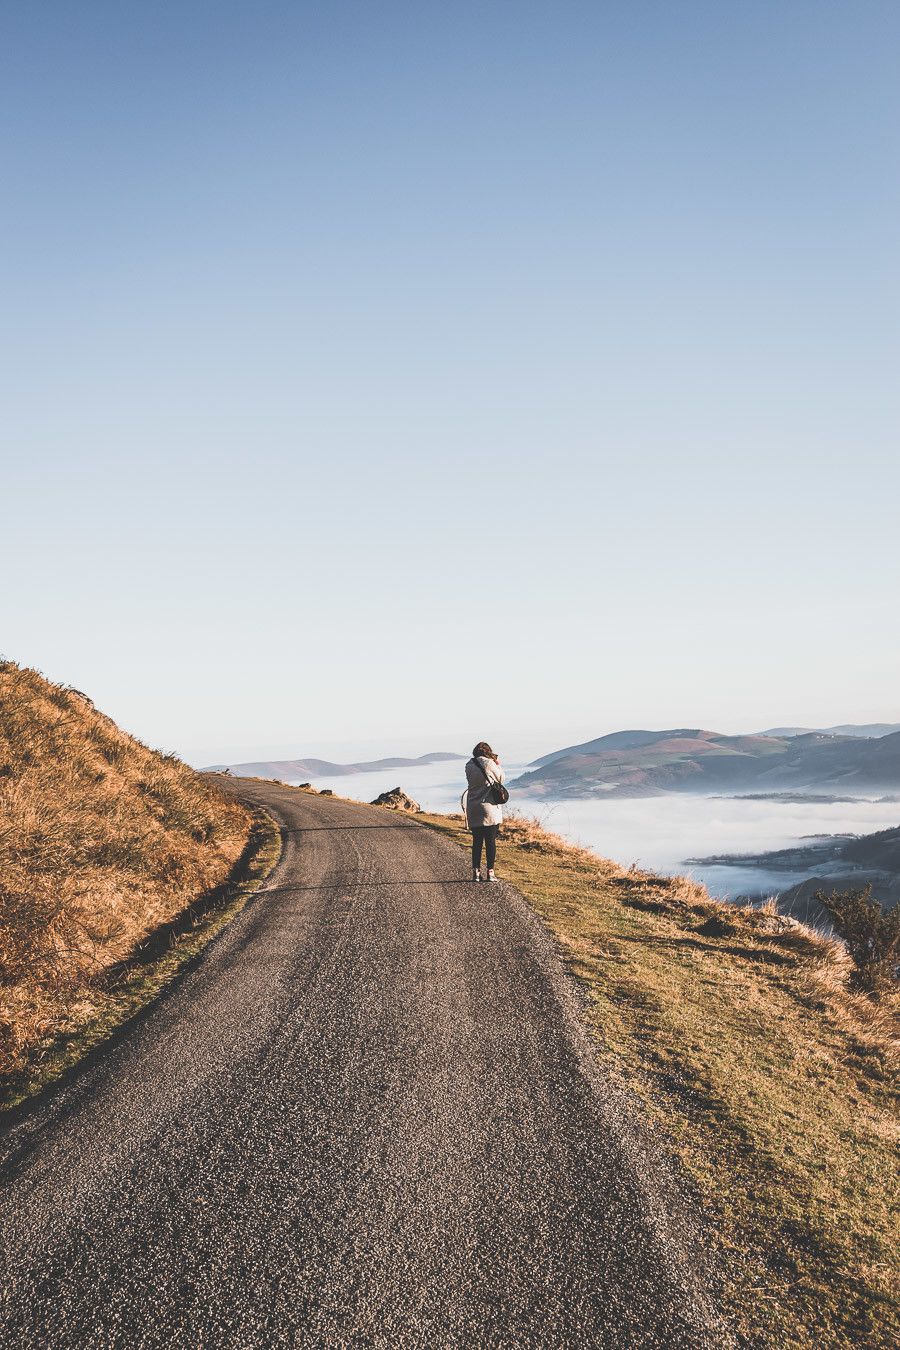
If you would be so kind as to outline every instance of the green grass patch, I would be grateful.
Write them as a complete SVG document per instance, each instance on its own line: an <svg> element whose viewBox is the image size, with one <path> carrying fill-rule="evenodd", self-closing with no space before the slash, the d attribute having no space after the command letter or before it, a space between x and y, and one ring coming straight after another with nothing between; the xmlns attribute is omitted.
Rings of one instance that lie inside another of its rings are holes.
<svg viewBox="0 0 900 1350"><path fill-rule="evenodd" d="M726 1277L721 1296L744 1344L786 1347L893 1347L900 1344L897 1139L896 997L877 1001L851 991L849 957L839 944L767 909L747 910L713 899L696 883L621 868L515 817L503 827L497 871L521 891L555 936L563 959L588 994L586 1017L601 1060L637 1094L709 1223ZM418 815L416 819L467 846L469 838L459 817Z"/></svg>
<svg viewBox="0 0 900 1350"><path fill-rule="evenodd" d="M0 1113L8 1113L47 1089L121 1028L171 984L197 958L212 939L245 907L246 903L274 869L281 855L281 835L273 819L264 810L254 810L247 846L227 881L187 906L172 922L162 925L146 939L128 960L105 972L90 986L82 1003L75 1006L60 1029L45 1042L36 1046L23 1069L3 1085Z"/></svg>

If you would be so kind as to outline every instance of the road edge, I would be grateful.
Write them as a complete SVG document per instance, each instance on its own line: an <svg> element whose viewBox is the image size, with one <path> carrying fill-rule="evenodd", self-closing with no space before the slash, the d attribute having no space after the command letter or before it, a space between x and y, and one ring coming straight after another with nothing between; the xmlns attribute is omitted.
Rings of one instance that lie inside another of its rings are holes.
<svg viewBox="0 0 900 1350"><path fill-rule="evenodd" d="M530 927L536 954L556 1001L570 1042L581 1071L592 1092L600 1124L615 1138L617 1147L627 1156L656 1229L668 1239L669 1250L678 1264L680 1278L691 1287L709 1319L709 1330L717 1336L716 1345L722 1350L745 1344L722 1295L730 1277L714 1242L714 1229L690 1188L682 1181L677 1157L663 1147L640 1098L610 1064L602 1062L586 1018L591 996L581 979L570 969L564 948L556 934L521 889L501 877L496 887ZM463 853L467 844L453 837L447 829L409 813L409 819L423 829L442 837ZM687 1245L683 1226L676 1231L676 1220L688 1219L694 1240Z"/></svg>

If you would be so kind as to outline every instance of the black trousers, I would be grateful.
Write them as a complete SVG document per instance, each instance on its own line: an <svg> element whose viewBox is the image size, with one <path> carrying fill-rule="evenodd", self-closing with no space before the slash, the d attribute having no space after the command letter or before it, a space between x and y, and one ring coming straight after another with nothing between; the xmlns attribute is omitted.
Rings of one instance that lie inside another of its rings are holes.
<svg viewBox="0 0 900 1350"><path fill-rule="evenodd" d="M472 861L473 869L480 869L483 845L486 853L486 864L488 869L493 869L496 856L496 843L499 826L496 824L472 828Z"/></svg>

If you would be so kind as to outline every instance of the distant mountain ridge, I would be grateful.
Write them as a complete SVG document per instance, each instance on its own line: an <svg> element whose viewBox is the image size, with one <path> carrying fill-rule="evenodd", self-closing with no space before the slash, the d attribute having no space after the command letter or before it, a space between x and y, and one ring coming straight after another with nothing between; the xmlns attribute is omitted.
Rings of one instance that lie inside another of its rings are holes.
<svg viewBox="0 0 900 1350"><path fill-rule="evenodd" d="M464 755L450 752L431 752L416 758L390 757L374 761L345 764L339 764L315 758L303 758L274 761L260 761L209 766L205 772L228 772L238 776L286 779L297 779L305 777L338 777L352 774L385 771L389 769L417 767L447 761L457 761L468 758Z"/></svg>
<svg viewBox="0 0 900 1350"><path fill-rule="evenodd" d="M873 723L869 724L844 724L827 728L790 727L772 728L760 733L761 736L792 737L814 733L819 734L860 738L880 738L900 731L900 723Z"/></svg>
<svg viewBox="0 0 900 1350"><path fill-rule="evenodd" d="M544 797L650 796L673 792L736 792L752 788L759 792L815 787L860 793L874 789L889 790L900 787L900 731L876 738L815 732L777 736L770 734L729 736L703 729L676 728L659 731L633 730L618 732L539 757L511 786Z"/></svg>

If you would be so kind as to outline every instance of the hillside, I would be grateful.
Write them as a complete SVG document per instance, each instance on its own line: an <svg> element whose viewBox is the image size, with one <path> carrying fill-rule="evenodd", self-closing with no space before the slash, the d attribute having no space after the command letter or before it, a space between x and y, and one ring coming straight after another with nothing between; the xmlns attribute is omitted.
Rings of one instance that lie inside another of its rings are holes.
<svg viewBox="0 0 900 1350"><path fill-rule="evenodd" d="M647 796L670 792L738 792L751 788L758 792L776 792L786 789L838 789L858 795L871 790L889 791L900 786L900 733L870 738L812 733L787 736L753 735L730 736L702 729L674 729L665 731L623 731L547 754L534 762L529 771L515 780L513 786L532 795L550 797Z"/></svg>
<svg viewBox="0 0 900 1350"><path fill-rule="evenodd" d="M247 811L175 757L153 751L122 731L81 693L49 682L37 673L7 661L0 664L0 1086L58 1033L86 1020L96 1006L104 973L132 956L139 944L198 898L227 880L247 847L252 820Z"/></svg>
<svg viewBox="0 0 900 1350"><path fill-rule="evenodd" d="M260 777L287 781L309 777L336 777L360 773L385 771L390 769L422 766L447 761L458 761L466 757L449 752L432 752L416 758L390 757L373 761L343 764L335 763L315 758L259 761L211 766L205 772L227 772L242 777Z"/></svg>

